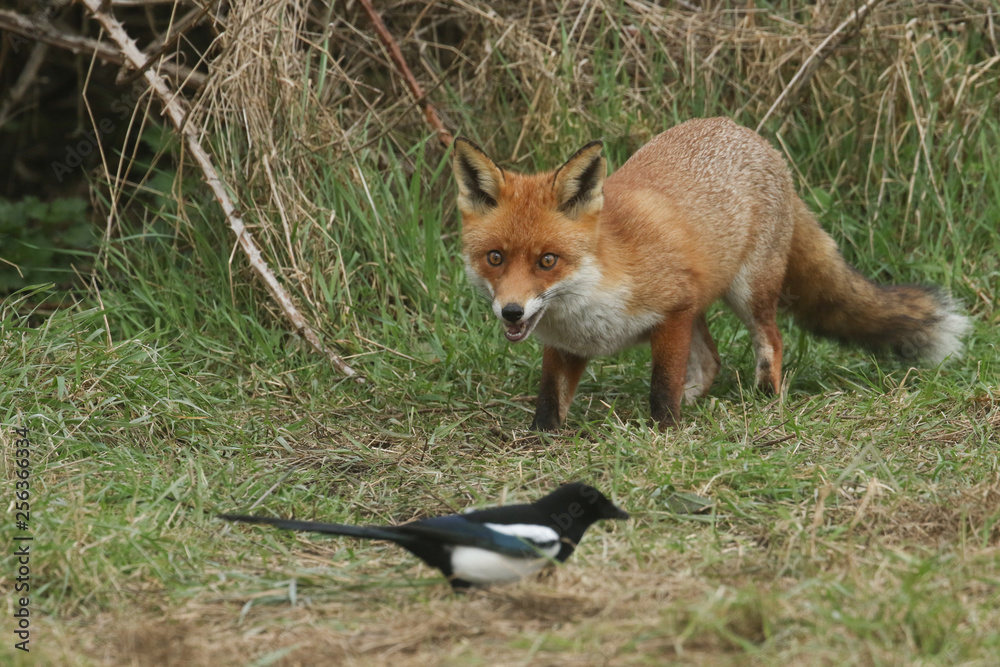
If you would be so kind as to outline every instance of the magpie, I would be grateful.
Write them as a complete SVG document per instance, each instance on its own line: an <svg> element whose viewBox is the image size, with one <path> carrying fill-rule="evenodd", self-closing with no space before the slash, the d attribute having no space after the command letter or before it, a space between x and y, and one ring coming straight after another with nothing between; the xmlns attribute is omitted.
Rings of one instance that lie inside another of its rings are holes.
<svg viewBox="0 0 1000 667"><path fill-rule="evenodd" d="M360 526L231 514L220 514L219 518L232 521L270 525L291 530L323 533L394 542L442 573L456 592L471 587L512 582L536 572L552 561L563 562L571 555L587 529L601 519L628 519L629 515L592 486L576 482L564 485L534 503L510 505L418 520L394 526Z"/></svg>

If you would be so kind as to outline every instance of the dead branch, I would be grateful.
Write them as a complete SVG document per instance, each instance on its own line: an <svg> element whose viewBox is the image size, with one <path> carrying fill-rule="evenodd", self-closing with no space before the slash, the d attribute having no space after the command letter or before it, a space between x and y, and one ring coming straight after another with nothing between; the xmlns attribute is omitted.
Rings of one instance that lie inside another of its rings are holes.
<svg viewBox="0 0 1000 667"><path fill-rule="evenodd" d="M187 124L187 112L180 97L171 91L164 80L154 71L147 69L143 74L150 88L163 104L164 112L184 139L188 150L202 171L206 182L212 190L253 270L263 282L295 329L300 334L320 353L326 355L337 369L347 376L355 376L356 372L337 355L323 344L265 262L257 246L246 228L208 154L201 145L195 129ZM81 0L104 30L116 44L126 62L133 68L141 68L146 59L118 20L102 10L102 0Z"/></svg>
<svg viewBox="0 0 1000 667"><path fill-rule="evenodd" d="M101 61L118 65L123 65L127 62L120 52L95 40L83 36L66 33L41 16L26 17L16 12L0 9L0 29L16 34L28 39L42 42L68 50L75 54L95 55ZM168 63L161 63L160 67L163 73L179 82L185 87L198 88L205 83L205 75L185 66Z"/></svg>
<svg viewBox="0 0 1000 667"><path fill-rule="evenodd" d="M434 107L430 102L421 86L407 65L400 48L389 32L381 17L374 9L370 0L359 0L373 24L376 32L381 41L388 51L391 58L403 77L404 81L419 105L423 109L426 120L437 133L439 140L446 148L450 146L453 140L451 133L446 130Z"/></svg>

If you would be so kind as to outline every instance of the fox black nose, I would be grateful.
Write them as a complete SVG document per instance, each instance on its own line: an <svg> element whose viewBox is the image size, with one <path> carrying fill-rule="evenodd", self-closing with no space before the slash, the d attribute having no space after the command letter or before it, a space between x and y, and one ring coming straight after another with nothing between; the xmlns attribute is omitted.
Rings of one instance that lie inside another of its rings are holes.
<svg viewBox="0 0 1000 667"><path fill-rule="evenodd" d="M501 314L504 319L513 324L519 321L524 316L524 310L519 304L513 303L508 303L501 309Z"/></svg>

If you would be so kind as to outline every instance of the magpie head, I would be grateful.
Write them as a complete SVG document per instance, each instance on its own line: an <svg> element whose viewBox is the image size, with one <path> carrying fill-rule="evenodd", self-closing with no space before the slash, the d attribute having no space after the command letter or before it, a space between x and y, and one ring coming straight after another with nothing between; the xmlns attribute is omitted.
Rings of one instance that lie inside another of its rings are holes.
<svg viewBox="0 0 1000 667"><path fill-rule="evenodd" d="M564 537L569 537L576 541L591 524L603 519L617 519L624 520L629 518L629 514L614 504L602 493L594 487L578 482L574 482L562 486L538 501L535 504L552 522Z"/></svg>

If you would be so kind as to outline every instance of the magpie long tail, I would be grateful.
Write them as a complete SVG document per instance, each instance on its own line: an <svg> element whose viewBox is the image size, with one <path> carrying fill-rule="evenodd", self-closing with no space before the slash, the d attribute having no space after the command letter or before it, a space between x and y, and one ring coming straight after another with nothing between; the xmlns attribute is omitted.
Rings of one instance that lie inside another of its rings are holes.
<svg viewBox="0 0 1000 667"><path fill-rule="evenodd" d="M284 529L356 537L356 538L385 540L399 543L407 541L405 536L389 528L383 528L371 526L359 526L296 520L290 520L250 515L220 514L219 518L231 521L269 525Z"/></svg>

